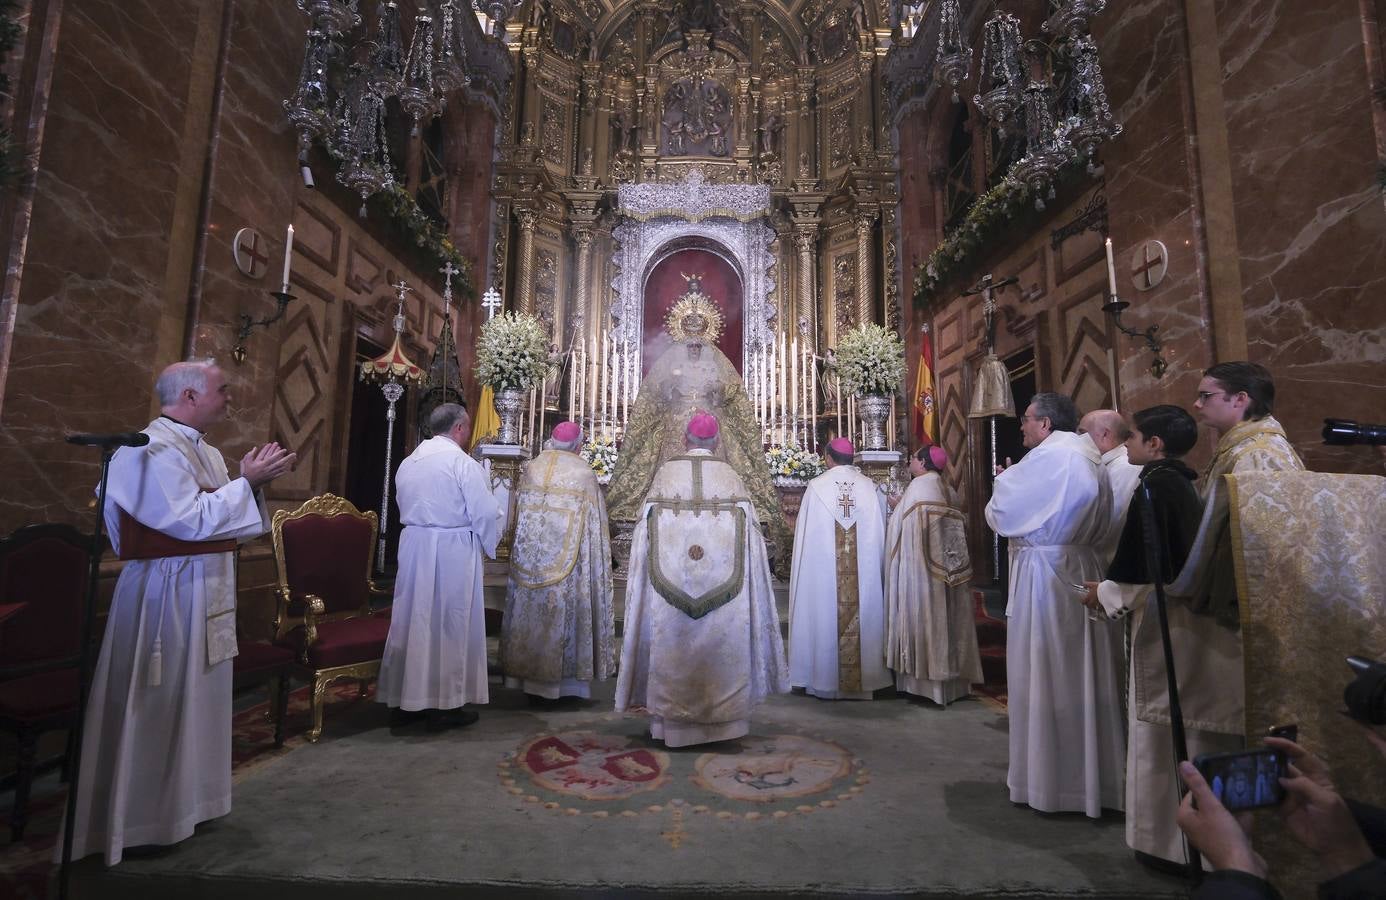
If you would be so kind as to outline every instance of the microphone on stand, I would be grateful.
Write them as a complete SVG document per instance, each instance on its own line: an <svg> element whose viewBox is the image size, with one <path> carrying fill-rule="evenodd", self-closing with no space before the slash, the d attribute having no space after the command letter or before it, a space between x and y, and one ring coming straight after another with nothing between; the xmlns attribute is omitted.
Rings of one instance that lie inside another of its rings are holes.
<svg viewBox="0 0 1386 900"><path fill-rule="evenodd" d="M77 433L67 435L66 442L77 445L110 448L126 446L135 447L147 445L150 440L149 435L139 431L133 432L105 434Z"/></svg>

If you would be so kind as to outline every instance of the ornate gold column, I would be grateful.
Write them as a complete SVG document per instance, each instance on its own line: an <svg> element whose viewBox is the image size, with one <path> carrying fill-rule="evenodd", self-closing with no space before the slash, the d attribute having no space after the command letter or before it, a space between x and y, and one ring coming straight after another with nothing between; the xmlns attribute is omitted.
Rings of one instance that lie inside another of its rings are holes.
<svg viewBox="0 0 1386 900"><path fill-rule="evenodd" d="M854 218L857 237L857 292L856 319L858 325L876 321L873 315L873 303L874 293L871 275L874 267L872 257L870 240L876 215L876 210L858 210Z"/></svg>
<svg viewBox="0 0 1386 900"><path fill-rule="evenodd" d="M572 340L576 343L585 339L589 308L589 281L590 253L594 235L592 225L573 225L572 235L577 249L574 278L576 282L575 310Z"/></svg>
<svg viewBox="0 0 1386 900"><path fill-rule="evenodd" d="M515 214L520 227L518 257L516 261L517 283L514 307L524 314L534 315L533 278L533 257L534 229L539 216L533 209L516 209Z"/></svg>
<svg viewBox="0 0 1386 900"><path fill-rule="evenodd" d="M815 262L816 226L808 227L799 226L794 233L794 244L798 252L798 299L796 319L794 326L796 330L800 321L808 323L810 337L816 348L817 325L814 314L816 309L815 297L816 275Z"/></svg>

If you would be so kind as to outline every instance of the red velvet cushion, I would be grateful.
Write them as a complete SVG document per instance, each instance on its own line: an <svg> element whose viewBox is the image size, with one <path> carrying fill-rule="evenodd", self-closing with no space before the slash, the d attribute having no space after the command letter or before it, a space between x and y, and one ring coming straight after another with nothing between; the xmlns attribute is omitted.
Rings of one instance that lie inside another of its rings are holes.
<svg viewBox="0 0 1386 900"><path fill-rule="evenodd" d="M0 662L6 665L35 660L76 655L80 642L80 629L88 570L88 556L85 550L54 537L39 537L0 555L0 602L26 604L23 609L8 619L0 629Z"/></svg>
<svg viewBox="0 0 1386 900"><path fill-rule="evenodd" d="M361 609L367 603L369 567L373 551L372 530L368 521L345 514L329 517L313 515L285 521L282 530L287 583L294 598L310 593L322 599L328 613ZM301 603L294 603L290 615L302 615Z"/></svg>
<svg viewBox="0 0 1386 900"><path fill-rule="evenodd" d="M288 648L258 641L247 641L238 643L238 655L234 657L233 668L234 676L239 677L273 669L296 661L296 654Z"/></svg>
<svg viewBox="0 0 1386 900"><path fill-rule="evenodd" d="M66 711L75 713L78 700L78 672L74 669L62 669L22 677L0 683L0 716L8 717L27 721Z"/></svg>
<svg viewBox="0 0 1386 900"><path fill-rule="evenodd" d="M372 616L355 618L318 625L318 638L309 650L309 665L316 669L327 668L381 659L390 623L388 612ZM302 646L303 628L299 627L287 632L282 643L297 648Z"/></svg>

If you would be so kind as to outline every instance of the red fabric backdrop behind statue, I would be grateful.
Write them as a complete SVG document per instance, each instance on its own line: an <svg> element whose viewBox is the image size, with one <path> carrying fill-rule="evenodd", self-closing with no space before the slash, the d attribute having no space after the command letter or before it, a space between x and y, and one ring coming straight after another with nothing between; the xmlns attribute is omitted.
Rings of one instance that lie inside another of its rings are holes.
<svg viewBox="0 0 1386 900"><path fill-rule="evenodd" d="M673 253L656 264L646 281L644 299L642 373L648 373L654 361L672 345L672 340L665 328L665 318L671 307L686 293L688 286L681 274L699 273L702 277L702 289L723 314L724 324L716 346L726 355L738 372L742 371L743 297L741 280L735 270L726 260L712 252L700 249L684 249Z"/></svg>

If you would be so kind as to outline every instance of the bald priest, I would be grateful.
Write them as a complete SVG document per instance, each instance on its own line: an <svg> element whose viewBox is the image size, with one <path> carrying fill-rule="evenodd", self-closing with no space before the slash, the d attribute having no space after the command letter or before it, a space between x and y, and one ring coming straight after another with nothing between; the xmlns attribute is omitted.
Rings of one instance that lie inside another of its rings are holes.
<svg viewBox="0 0 1386 900"><path fill-rule="evenodd" d="M672 748L737 738L748 734L753 710L766 695L789 691L787 670L762 529L745 483L731 466L715 457L720 429L716 417L697 412L686 426L685 453L667 461L656 471L633 532L624 623L624 637L616 693L616 710L641 711L649 716L651 736Z"/></svg>

